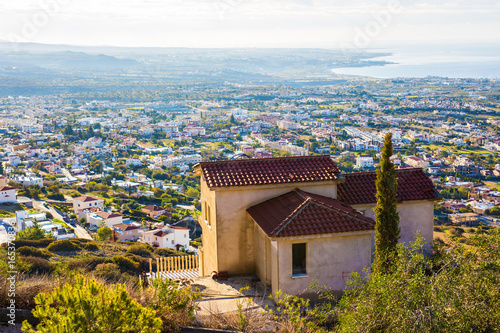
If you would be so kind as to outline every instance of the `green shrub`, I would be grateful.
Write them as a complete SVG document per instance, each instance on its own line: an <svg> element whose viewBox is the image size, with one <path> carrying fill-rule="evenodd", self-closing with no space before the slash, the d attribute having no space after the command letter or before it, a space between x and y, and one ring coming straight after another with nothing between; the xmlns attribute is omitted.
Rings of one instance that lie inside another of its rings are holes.
<svg viewBox="0 0 500 333"><path fill-rule="evenodd" d="M154 279L151 287L146 290L144 294L145 301L149 307L155 310L158 317L162 318L163 326L163 332L178 332L183 327L187 326L193 322L195 318L196 301L201 299L199 293L192 290L188 287L178 288L178 283L172 280L160 279Z"/></svg>
<svg viewBox="0 0 500 333"><path fill-rule="evenodd" d="M161 320L157 318L154 310L141 305L127 294L125 285L121 284L112 285L109 287L94 280L85 278L79 274L74 283L67 283L48 293L40 293L35 297L36 307L32 312L40 321L35 330L27 321L23 322L22 331L30 333L39 332L43 333L54 332L84 332L117 333L135 332L140 333L161 333Z"/></svg>
<svg viewBox="0 0 500 333"><path fill-rule="evenodd" d="M83 248L86 250L91 251L96 251L100 249L98 245L94 242L89 242L85 244Z"/></svg>
<svg viewBox="0 0 500 333"><path fill-rule="evenodd" d="M68 262L67 267L70 271L71 270L83 269L87 271L91 271L95 269L97 265L109 262L111 262L111 258L101 257L92 257L88 258L85 258L72 261Z"/></svg>
<svg viewBox="0 0 500 333"><path fill-rule="evenodd" d="M55 239L43 238L45 239L35 240L16 240L15 243L15 247L18 248L22 247L29 246L37 248L45 248L50 244L55 241Z"/></svg>
<svg viewBox="0 0 500 333"><path fill-rule="evenodd" d="M54 252L61 252L78 251L82 249L79 245L74 242L73 242L68 239L64 239L62 240L56 241L50 244L47 248L49 251Z"/></svg>
<svg viewBox="0 0 500 333"><path fill-rule="evenodd" d="M441 232L444 230L442 228L438 226L434 226L433 229L435 232Z"/></svg>
<svg viewBox="0 0 500 333"><path fill-rule="evenodd" d="M168 257L175 256L186 255L185 253L168 248L156 248L154 251L155 254L162 257Z"/></svg>
<svg viewBox="0 0 500 333"><path fill-rule="evenodd" d="M121 274L120 269L118 265L113 263L103 263L98 265L97 265L94 271L93 272L94 276L98 277L105 280L107 282L114 283L120 281L121 277Z"/></svg>
<svg viewBox="0 0 500 333"><path fill-rule="evenodd" d="M133 274L138 274L139 272L139 263L136 262L129 258L122 256L114 256L112 259L113 263L117 264L122 272L129 272Z"/></svg>
<svg viewBox="0 0 500 333"><path fill-rule="evenodd" d="M22 267L26 273L31 274L48 274L52 273L55 269L55 265L46 259L38 257L23 257L22 262L23 266Z"/></svg>
<svg viewBox="0 0 500 333"><path fill-rule="evenodd" d="M152 256L152 248L149 246L145 244L134 244L128 248L126 252L132 254L147 258L151 258Z"/></svg>
<svg viewBox="0 0 500 333"><path fill-rule="evenodd" d="M40 249L30 246L22 246L24 247L19 247L16 251L18 254L23 256L30 257L37 257L45 259L48 259L54 255L45 249Z"/></svg>

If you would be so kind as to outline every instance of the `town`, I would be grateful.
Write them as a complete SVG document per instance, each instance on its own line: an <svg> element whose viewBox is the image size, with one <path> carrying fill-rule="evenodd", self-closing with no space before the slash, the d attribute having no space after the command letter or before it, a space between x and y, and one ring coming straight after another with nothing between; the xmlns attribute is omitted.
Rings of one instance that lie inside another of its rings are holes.
<svg viewBox="0 0 500 333"><path fill-rule="evenodd" d="M15 230L16 240L30 239L34 229L51 239L47 249L62 256L78 256L68 265L104 277L110 281L138 281L139 277L165 277L176 281L207 276L224 282L230 276L257 274L259 281L273 294L280 291L298 295L315 281L306 271L339 293L346 287L347 275L361 271L372 264L375 170L379 168L385 138L389 132L392 136L393 155L389 159L397 167L402 242L409 244L419 232L429 252L434 244L467 243L463 228L473 231L500 227L500 86L496 80L446 78L363 79L344 75L338 82L324 85L234 84L188 85L163 92L171 97L158 99L150 90L151 102L138 101L113 91L101 99L84 93L0 98L0 244L10 242L7 230ZM308 217L291 217L296 208L309 207L311 214L330 216L330 220L350 216L347 234L331 227L332 220L314 221L320 224L321 234L339 234L308 248L314 255L306 256L306 243L288 244L286 236L308 240L315 232L302 230L301 224ZM353 264L350 257L337 258L334 277L323 271L322 251L334 251L336 243L357 253ZM56 268L47 258L51 255L26 250L30 258L47 255L45 259L26 259L25 268L31 273L52 273ZM100 259L77 254L80 250L106 249ZM278 273L280 265L293 261L293 274ZM293 253L293 260L282 253Z"/></svg>

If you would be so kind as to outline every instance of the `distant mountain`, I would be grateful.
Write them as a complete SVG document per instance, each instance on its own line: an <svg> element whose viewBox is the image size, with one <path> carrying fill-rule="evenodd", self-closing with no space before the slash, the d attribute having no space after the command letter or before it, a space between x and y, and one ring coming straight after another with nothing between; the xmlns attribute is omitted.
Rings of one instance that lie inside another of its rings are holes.
<svg viewBox="0 0 500 333"><path fill-rule="evenodd" d="M96 55L88 54L83 52L63 51L64 52L44 53L13 52L0 54L0 66L6 66L27 67L32 66L49 69L62 70L103 69L123 69L135 66L139 64L136 60L128 59L120 59L116 57L102 54Z"/></svg>

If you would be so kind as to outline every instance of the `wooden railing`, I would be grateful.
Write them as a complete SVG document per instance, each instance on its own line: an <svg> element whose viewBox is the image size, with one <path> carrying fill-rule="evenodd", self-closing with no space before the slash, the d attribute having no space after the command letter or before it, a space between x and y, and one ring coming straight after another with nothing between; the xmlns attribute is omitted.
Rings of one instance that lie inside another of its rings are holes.
<svg viewBox="0 0 500 333"><path fill-rule="evenodd" d="M187 272L192 271L198 271L199 267L199 259L198 255L185 255L187 256L166 257L162 257L156 258L156 272L155 276L161 275L164 273ZM154 274L153 273L153 264L152 266L153 259L149 259L150 269L150 275Z"/></svg>

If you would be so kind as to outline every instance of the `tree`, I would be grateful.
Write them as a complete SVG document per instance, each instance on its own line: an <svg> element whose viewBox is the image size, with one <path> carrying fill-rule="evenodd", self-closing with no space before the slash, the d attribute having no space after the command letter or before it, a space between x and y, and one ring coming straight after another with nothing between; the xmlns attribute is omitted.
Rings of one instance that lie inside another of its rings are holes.
<svg viewBox="0 0 500 333"><path fill-rule="evenodd" d="M35 296L36 308L32 311L34 316L40 320L36 331L27 321L23 322L22 331L30 333L39 332L43 333L54 332L68 332L123 333L133 332L150 333L161 333L162 319L157 318L154 310L143 306L128 295L124 284L116 284L109 287L92 279L77 275L73 283L67 283L48 293L41 293Z"/></svg>
<svg viewBox="0 0 500 333"><path fill-rule="evenodd" d="M389 272L394 258L397 244L400 237L399 216L397 209L397 183L395 165L389 160L393 153L392 144L392 133L388 132L384 139L384 145L382 155L380 162L380 170L376 171L377 178L376 183L376 191L377 204L375 208L375 251L376 269L382 272Z"/></svg>
<svg viewBox="0 0 500 333"><path fill-rule="evenodd" d="M368 276L356 273L352 275L338 308L338 324L336 332L435 332L439 333L452 332L498 332L500 328L500 307L491 305L500 303L500 288L498 288L498 263L500 259L500 229L491 229L489 233L481 234L477 232L467 240L467 249L461 243L450 249L436 249L436 253L429 257L424 255L423 241L420 236L409 246L398 245L394 265L393 274L383 274L375 270Z"/></svg>
<svg viewBox="0 0 500 333"><path fill-rule="evenodd" d="M65 127L64 132L64 134L67 135L73 135L74 133L71 125L69 124Z"/></svg>
<svg viewBox="0 0 500 333"><path fill-rule="evenodd" d="M4 162L0 161L0 175L3 175L4 171L3 163Z"/></svg>
<svg viewBox="0 0 500 333"><path fill-rule="evenodd" d="M20 231L16 234L16 240L37 240L45 238L51 238L52 234L46 234L44 230L39 226L37 221L35 220L33 227L26 228Z"/></svg>
<svg viewBox="0 0 500 333"><path fill-rule="evenodd" d="M97 232L96 236L97 240L101 241L105 241L109 240L112 234L113 233L111 228L105 226L98 229Z"/></svg>

